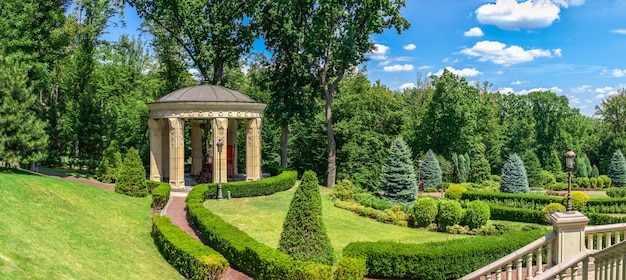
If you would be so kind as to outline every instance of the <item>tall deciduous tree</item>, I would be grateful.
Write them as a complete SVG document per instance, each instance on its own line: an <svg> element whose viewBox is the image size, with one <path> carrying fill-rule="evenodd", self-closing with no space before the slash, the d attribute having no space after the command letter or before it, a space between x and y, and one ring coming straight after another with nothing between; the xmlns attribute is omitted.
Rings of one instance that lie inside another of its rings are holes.
<svg viewBox="0 0 626 280"><path fill-rule="evenodd" d="M617 150L612 156L608 171L608 175L611 179L613 186L622 187L626 186L626 161L621 151Z"/></svg>
<svg viewBox="0 0 626 280"><path fill-rule="evenodd" d="M529 187L525 168L523 163L521 159L517 154L514 154L509 157L502 170L500 191L510 193L529 193Z"/></svg>
<svg viewBox="0 0 626 280"><path fill-rule="evenodd" d="M326 102L325 104L327 139L328 144L327 153L328 164L326 186L331 187L335 184L336 176L336 143L334 137L332 106L333 98L340 82L348 71L366 60L365 55L374 49L374 45L371 39L371 34L380 34L386 29L394 27L399 33L408 28L409 24L407 20L400 15L400 9L405 6L405 0L384 0L380 1L358 0L320 0L315 5L316 9L312 18L311 29L307 30L309 40L306 43L306 55L310 55L315 59L315 63L311 65L322 86Z"/></svg>
<svg viewBox="0 0 626 280"><path fill-rule="evenodd" d="M248 52L256 36L254 31L247 17L254 17L260 4L260 0L236 1L238 0L203 1L197 0L187 1L149 0L129 0L130 5L135 7L139 15L150 25L155 25L163 31L153 35L158 36L167 36L175 39L180 47L184 49L187 55L198 69L205 80L210 81L214 84L221 85L225 67L233 67L238 66L238 60L243 53Z"/></svg>
<svg viewBox="0 0 626 280"><path fill-rule="evenodd" d="M379 190L383 192L383 198L392 203L397 204L402 204L411 205L416 201L417 191L416 177L412 161L411 150L402 138L396 138L393 142L390 148L386 163L383 166L383 172L380 185Z"/></svg>

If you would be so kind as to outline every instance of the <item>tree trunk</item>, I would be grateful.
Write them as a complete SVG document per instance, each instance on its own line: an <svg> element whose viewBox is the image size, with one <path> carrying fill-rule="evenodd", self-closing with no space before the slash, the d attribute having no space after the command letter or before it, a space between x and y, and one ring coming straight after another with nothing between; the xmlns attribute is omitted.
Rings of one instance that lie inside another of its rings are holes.
<svg viewBox="0 0 626 280"><path fill-rule="evenodd" d="M289 129L289 125L288 121L284 121L281 125L281 131L282 129L281 138L281 166L285 168L289 167L288 166L288 145Z"/></svg>
<svg viewBox="0 0 626 280"><path fill-rule="evenodd" d="M334 130L332 118L332 112L331 108L332 102L332 94L329 94L327 89L326 98L326 125L327 129L328 149L328 160L327 179L326 186L331 188L335 185L336 177L336 145L334 137Z"/></svg>

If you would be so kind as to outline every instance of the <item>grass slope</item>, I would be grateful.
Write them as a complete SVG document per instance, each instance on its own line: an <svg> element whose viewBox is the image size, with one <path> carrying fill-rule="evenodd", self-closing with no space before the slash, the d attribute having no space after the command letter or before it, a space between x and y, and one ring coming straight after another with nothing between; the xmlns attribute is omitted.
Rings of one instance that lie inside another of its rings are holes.
<svg viewBox="0 0 626 280"><path fill-rule="evenodd" d="M133 198L81 184L20 171L0 170L0 279L184 279L160 255L150 235L150 198Z"/></svg>
<svg viewBox="0 0 626 280"><path fill-rule="evenodd" d="M469 237L462 235L454 235L432 232L386 224L367 218L358 215L349 211L335 207L330 199L331 189L321 187L323 206L323 219L337 258L341 255L343 249L348 243L356 241L392 241L408 243L422 243ZM287 191L264 197L242 198L221 201L209 200L205 202L205 206L228 222L249 234L252 238L276 248L282 231L283 221L289 208L290 201L294 193L295 187Z"/></svg>

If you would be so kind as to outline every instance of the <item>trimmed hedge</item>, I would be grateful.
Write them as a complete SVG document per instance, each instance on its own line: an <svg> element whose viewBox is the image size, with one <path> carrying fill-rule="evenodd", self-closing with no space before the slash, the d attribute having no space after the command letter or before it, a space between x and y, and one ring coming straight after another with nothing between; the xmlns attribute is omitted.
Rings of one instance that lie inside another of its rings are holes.
<svg viewBox="0 0 626 280"><path fill-rule="evenodd" d="M331 266L309 262L295 261L288 255L255 240L245 233L234 226L226 222L203 206L204 194L207 193L208 185L204 184L195 186L189 193L187 197L187 205L190 218L210 246L219 252L235 266L251 277L258 280L269 279L333 279L333 272ZM294 172L284 172L280 175L296 174Z"/></svg>
<svg viewBox="0 0 626 280"><path fill-rule="evenodd" d="M153 216L152 235L156 244L164 258L184 276L188 279L221 279L229 266L228 262L222 255L193 238L188 234L172 223L168 217L160 216Z"/></svg>
<svg viewBox="0 0 626 280"><path fill-rule="evenodd" d="M420 279L424 280L435 279L457 279L502 257L514 251L547 234L548 230L534 230L530 231L508 233L495 236L484 236L440 242L417 244L409 244L385 241L377 242L354 242L347 245L343 253L343 257L364 258L366 261L368 277L381 278Z"/></svg>
<svg viewBox="0 0 626 280"><path fill-rule="evenodd" d="M276 176L267 178L261 180L244 182L235 182L223 183L222 186L223 195L225 196L229 190L232 198L249 197L269 195L278 192L287 190L294 186L297 179L297 171L287 170ZM205 197L208 199L216 198L217 196L218 184L211 183L209 184L200 184L195 187L201 186L206 189Z"/></svg>
<svg viewBox="0 0 626 280"><path fill-rule="evenodd" d="M560 202L564 199L559 196L548 196L540 194L523 194L507 193L495 192L473 191L468 191L463 193L462 198L463 200L467 200L498 201L504 203L508 201L515 201L523 203L531 203L540 206L536 209L541 209L550 203L555 202Z"/></svg>
<svg viewBox="0 0 626 280"><path fill-rule="evenodd" d="M164 183L161 183L156 187L152 190L152 205L153 209L155 209L159 210L163 208L169 199L170 195L171 187L169 183L166 182L162 182ZM150 182L154 182L152 181L147 181Z"/></svg>
<svg viewBox="0 0 626 280"><path fill-rule="evenodd" d="M490 211L490 215L492 220L501 220L521 222L529 223L542 224L549 224L543 219L543 215L542 211L538 210L534 210L525 208L518 208L510 207L489 203Z"/></svg>
<svg viewBox="0 0 626 280"><path fill-rule="evenodd" d="M367 272L366 262L365 258L358 258L348 257L344 256L338 261L337 266L335 273L335 279L340 280L362 280Z"/></svg>

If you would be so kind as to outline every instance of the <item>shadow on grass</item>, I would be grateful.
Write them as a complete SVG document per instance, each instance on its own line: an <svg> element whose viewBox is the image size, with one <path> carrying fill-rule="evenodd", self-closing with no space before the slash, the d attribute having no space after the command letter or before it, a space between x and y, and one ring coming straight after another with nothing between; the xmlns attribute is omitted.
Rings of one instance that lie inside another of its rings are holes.
<svg viewBox="0 0 626 280"><path fill-rule="evenodd" d="M36 173L32 171L27 170L18 168L12 168L0 167L0 173L9 174L32 175L30 176L43 176L42 174Z"/></svg>

